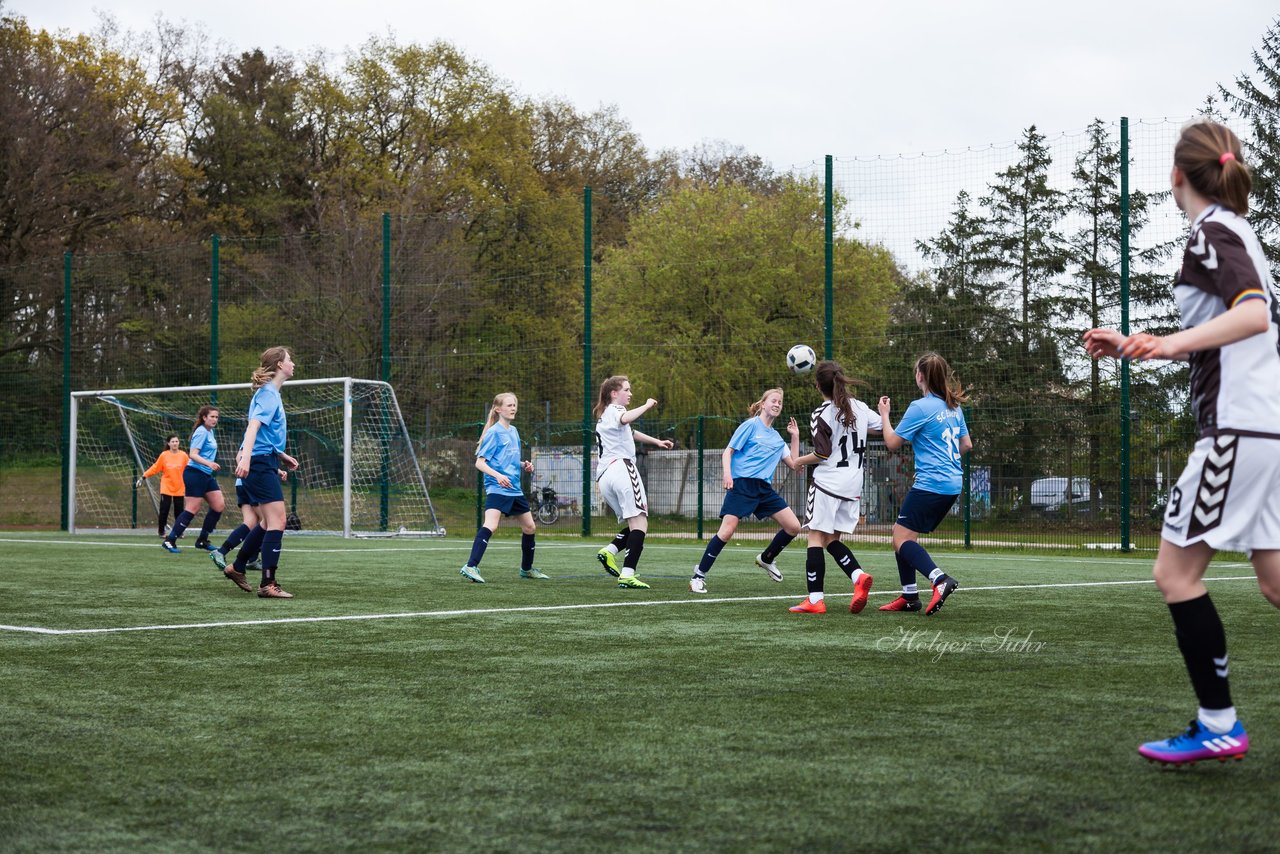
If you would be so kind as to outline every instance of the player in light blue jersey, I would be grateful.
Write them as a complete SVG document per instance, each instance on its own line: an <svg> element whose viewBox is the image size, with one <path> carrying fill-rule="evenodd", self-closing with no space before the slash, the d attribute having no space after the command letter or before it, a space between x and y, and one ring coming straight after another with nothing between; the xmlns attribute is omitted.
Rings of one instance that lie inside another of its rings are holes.
<svg viewBox="0 0 1280 854"><path fill-rule="evenodd" d="M483 523L476 533L467 563L458 571L463 577L475 583L485 583L478 567L492 535L497 529L503 516L515 517L522 530L520 578L544 580L549 577L534 567L536 525L521 486L521 472L533 472L531 461L521 461L521 443L518 431L512 423L518 411L518 400L514 394L508 392L495 395L476 452L476 468L483 473L486 501Z"/></svg>
<svg viewBox="0 0 1280 854"><path fill-rule="evenodd" d="M189 444L188 463L183 472L185 494L183 511L178 515L168 535L161 542L162 548L171 553L179 553L176 543L199 511L202 502L207 502L209 508L195 544L196 549L209 550L215 548L208 542L225 508L222 492L214 474L220 467L216 461L217 443L213 432L219 422L220 412L215 406L205 405L199 410Z"/></svg>
<svg viewBox="0 0 1280 854"><path fill-rule="evenodd" d="M878 610L887 611L917 611L921 608L915 578L916 571L926 576L933 587L933 596L924 614L935 614L959 585L957 581L942 571L918 541L920 535L934 530L950 510L963 488L962 457L973 447L960 405L968 400L950 366L940 355L930 352L919 357L914 365L916 383L924 396L912 402L896 428L890 426L889 416L891 400L881 396L879 403L885 446L890 451L896 451L909 441L913 446L915 461L915 480L902 505L893 529L893 541L903 595Z"/></svg>
<svg viewBox="0 0 1280 854"><path fill-rule="evenodd" d="M768 390L747 410L752 417L738 427L722 455L722 477L726 495L721 510L722 523L716 535L712 537L690 581L690 590L695 593L707 593L706 576L724 546L733 536L741 518L754 514L758 519L773 518L782 526L771 543L754 561L777 583L784 577L775 562L778 555L801 532L801 525L795 514L772 486L772 478L780 459L792 472L799 469L799 428L794 418L789 419L787 429L791 444L784 443L773 425L782 412L783 390L775 388Z"/></svg>
<svg viewBox="0 0 1280 854"><path fill-rule="evenodd" d="M287 514L279 473L282 466L291 471L299 468L299 461L285 451L287 436L287 419L280 391L285 382L294 375L295 365L290 351L284 347L272 347L263 352L259 368L251 375L254 392L247 418L247 427L237 455L235 473L241 481L240 487L249 506L257 505L256 517L259 523L246 537L233 565L224 569L224 575L247 593L252 590L243 576L246 568L260 553L262 562L262 578L256 594L262 598L292 599L294 595L285 591L278 584L277 575Z"/></svg>

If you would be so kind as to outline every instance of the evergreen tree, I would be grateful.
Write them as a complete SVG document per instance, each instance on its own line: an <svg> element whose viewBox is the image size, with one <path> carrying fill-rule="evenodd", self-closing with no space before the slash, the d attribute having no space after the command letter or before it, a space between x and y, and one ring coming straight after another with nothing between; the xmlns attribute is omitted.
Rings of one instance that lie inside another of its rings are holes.
<svg viewBox="0 0 1280 854"><path fill-rule="evenodd" d="M1257 79L1242 73L1235 81L1238 92L1219 85L1222 99L1232 112L1249 123L1249 136L1242 141L1252 173L1253 183L1251 223L1262 243L1272 268L1273 277L1280 278L1280 17L1274 21L1263 36L1261 48L1251 53Z"/></svg>

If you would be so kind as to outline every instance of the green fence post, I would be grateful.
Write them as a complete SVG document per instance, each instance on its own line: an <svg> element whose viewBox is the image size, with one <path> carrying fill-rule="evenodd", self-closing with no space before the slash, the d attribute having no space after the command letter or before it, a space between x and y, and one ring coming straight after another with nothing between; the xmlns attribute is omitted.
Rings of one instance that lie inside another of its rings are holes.
<svg viewBox="0 0 1280 854"><path fill-rule="evenodd" d="M697 521L696 525L697 539L702 540L704 536L703 522L704 510L704 416L700 414L697 419L696 437L697 455L697 482L698 486L697 499Z"/></svg>
<svg viewBox="0 0 1280 854"><path fill-rule="evenodd" d="M211 304L210 327L210 384L216 386L219 382L219 353L220 349L219 328L220 270L220 236L216 233L212 235L211 258ZM217 392L215 388L211 395L211 402L217 404Z"/></svg>
<svg viewBox="0 0 1280 854"><path fill-rule="evenodd" d="M1121 551L1129 552L1131 548L1130 442L1131 438L1130 385L1129 361L1123 358L1120 362L1121 379L1120 410L1121 425L1120 438L1120 525ZM1121 223L1120 248L1120 275L1121 333L1127 336L1129 332L1130 273L1129 268L1130 207L1129 188L1129 130L1127 117L1121 117L1120 158L1121 169L1120 178Z"/></svg>
<svg viewBox="0 0 1280 854"><path fill-rule="evenodd" d="M590 460L593 432L591 423L592 403L591 365L592 355L592 188L586 185L583 194L583 259L584 281L583 350L582 493L582 534L585 538L591 534L591 471Z"/></svg>
<svg viewBox="0 0 1280 854"><path fill-rule="evenodd" d="M391 215L384 211L382 219L382 351L381 380L389 385L391 361L390 357L391 291ZM389 473L390 469L388 439L383 439L380 479L380 530L385 532L388 526L389 514ZM389 403L383 403L384 408L389 407Z"/></svg>
<svg viewBox="0 0 1280 854"><path fill-rule="evenodd" d="M834 231L833 216L833 158L828 154L825 158L824 219L824 277L825 311L824 358L828 360L833 359L833 334L834 312L833 289L833 235Z"/></svg>
<svg viewBox="0 0 1280 854"><path fill-rule="evenodd" d="M69 502L70 493L71 393L72 288L72 253L67 251L64 255L64 291L62 304L63 320L63 408L62 431L62 471L61 530L67 531L70 511Z"/></svg>
<svg viewBox="0 0 1280 854"><path fill-rule="evenodd" d="M969 550L972 546L971 539L971 483L970 479L971 471L970 459L972 452L963 455L962 459L963 467L963 508L964 530L964 547Z"/></svg>
<svg viewBox="0 0 1280 854"><path fill-rule="evenodd" d="M135 485L131 492L131 527L135 530L138 526L138 504L137 497L138 489ZM133 484L138 481L140 472L135 464L131 466Z"/></svg>

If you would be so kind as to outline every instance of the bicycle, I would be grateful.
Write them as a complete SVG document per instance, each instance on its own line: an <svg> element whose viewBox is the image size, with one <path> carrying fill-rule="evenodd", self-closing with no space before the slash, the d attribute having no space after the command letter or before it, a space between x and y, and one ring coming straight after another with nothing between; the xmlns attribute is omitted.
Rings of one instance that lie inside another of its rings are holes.
<svg viewBox="0 0 1280 854"><path fill-rule="evenodd" d="M536 520L540 523L548 525L555 524L560 516L560 510L557 494L551 485L547 484L539 490L535 486L529 497L530 508Z"/></svg>

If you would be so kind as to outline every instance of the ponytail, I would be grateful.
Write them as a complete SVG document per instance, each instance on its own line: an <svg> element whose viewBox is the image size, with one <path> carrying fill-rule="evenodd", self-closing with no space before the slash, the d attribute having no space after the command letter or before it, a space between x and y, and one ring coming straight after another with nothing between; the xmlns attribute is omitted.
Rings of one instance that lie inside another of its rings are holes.
<svg viewBox="0 0 1280 854"><path fill-rule="evenodd" d="M781 388L772 388L766 390L757 401L750 405L747 412L751 416L755 416L759 414L763 407L765 401L769 395L776 393L781 396L785 393Z"/></svg>
<svg viewBox="0 0 1280 854"><path fill-rule="evenodd" d="M969 399L958 378L944 358L933 352L928 352L919 357L915 364L915 371L923 375L926 390L945 400L948 409L955 409Z"/></svg>
<svg viewBox="0 0 1280 854"><path fill-rule="evenodd" d="M512 392L504 392L496 395L492 402L487 418L480 435L481 439L498 420L498 413L500 408L509 398L514 400L516 397Z"/></svg>
<svg viewBox="0 0 1280 854"><path fill-rule="evenodd" d="M273 381L281 363L290 355L288 349L282 346L276 346L266 350L261 354L260 367L254 370L251 377L252 388L256 390Z"/></svg>
<svg viewBox="0 0 1280 854"><path fill-rule="evenodd" d="M849 385L868 385L865 381L847 377L839 363L832 361L823 361L817 365L815 382L820 392L834 404L839 413L840 420L848 427L856 427L856 418L852 404L853 397L849 392Z"/></svg>

